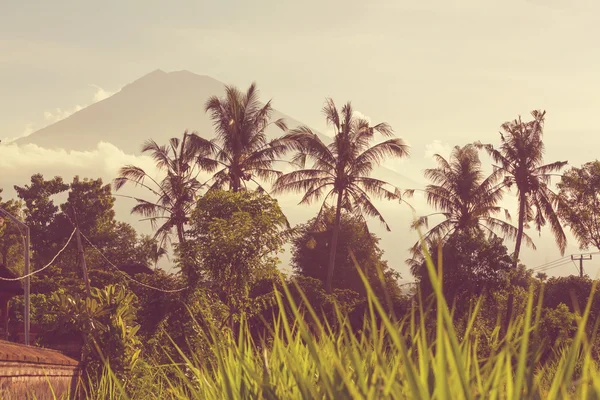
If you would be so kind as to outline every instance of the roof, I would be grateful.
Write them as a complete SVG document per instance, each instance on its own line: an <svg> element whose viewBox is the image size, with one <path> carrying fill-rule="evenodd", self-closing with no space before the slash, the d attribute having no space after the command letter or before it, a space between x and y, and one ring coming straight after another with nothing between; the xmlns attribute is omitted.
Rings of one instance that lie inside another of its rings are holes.
<svg viewBox="0 0 600 400"><path fill-rule="evenodd" d="M24 290L22 286L20 281L10 281L0 280L0 294L10 294L14 296L24 294ZM4 265L0 263L0 278L6 278L13 279L17 277Z"/></svg>
<svg viewBox="0 0 600 400"><path fill-rule="evenodd" d="M31 346L0 340L0 361L6 361L29 362L40 364L61 365L72 366L76 366L80 363L74 359L69 357L58 351L54 350Z"/></svg>

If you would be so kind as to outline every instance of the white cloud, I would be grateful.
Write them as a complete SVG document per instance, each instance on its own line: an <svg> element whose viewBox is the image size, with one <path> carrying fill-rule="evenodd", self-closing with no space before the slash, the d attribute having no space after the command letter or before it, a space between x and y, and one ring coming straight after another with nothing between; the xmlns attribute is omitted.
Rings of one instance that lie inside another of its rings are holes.
<svg viewBox="0 0 600 400"><path fill-rule="evenodd" d="M141 167L155 175L154 163L150 157L127 154L110 143L100 142L93 151L67 151L63 149L56 150L43 148L33 144L19 146L15 144L0 145L0 169L11 173L2 175L11 176L23 174L28 175L42 171L46 174L51 175L65 173L70 174L74 170L82 176L99 176L112 179L117 175L119 168L126 164L133 164Z"/></svg>
<svg viewBox="0 0 600 400"><path fill-rule="evenodd" d="M51 124L59 121L65 119L75 113L90 105L103 100L111 96L117 92L108 91L99 86L94 84L88 85L96 89L91 103L83 106L79 104L70 109L63 110L62 108L57 108L53 111L45 111L44 116L45 120Z"/></svg>
<svg viewBox="0 0 600 400"><path fill-rule="evenodd" d="M45 120L51 124L55 123L61 120L65 119L71 115L83 109L84 107L80 105L75 105L72 109L68 110L64 110L60 108L57 108L53 111L45 111L44 116Z"/></svg>
<svg viewBox="0 0 600 400"><path fill-rule="evenodd" d="M110 97L116 93L117 92L111 92L104 89L94 84L90 84L90 86L96 89L96 91L94 95L94 103L98 102Z"/></svg>
<svg viewBox="0 0 600 400"><path fill-rule="evenodd" d="M353 117L358 119L362 119L366 120L370 125L372 122L371 118L368 116L367 116L359 111L354 110L353 113Z"/></svg>
<svg viewBox="0 0 600 400"><path fill-rule="evenodd" d="M450 155L452 150L452 146L446 143L444 143L440 140L434 140L433 142L426 145L425 148L425 152L424 157L427 159L431 159L436 153L447 159Z"/></svg>
<svg viewBox="0 0 600 400"><path fill-rule="evenodd" d="M1 142L3 144L8 144L23 137L25 137L29 135L35 131L35 124L31 123L27 123L22 133L18 136L6 138L2 139Z"/></svg>
<svg viewBox="0 0 600 400"><path fill-rule="evenodd" d="M27 136L44 126L46 126L60 121L85 108L90 105L103 100L113 95L118 92L110 92L95 84L88 85L96 89L93 95L92 100L88 105L82 105L78 104L73 107L68 109L56 108L53 110L46 111L43 113L44 121L43 123L37 123L31 122L27 123L23 133L19 136L3 139L2 142L6 144Z"/></svg>

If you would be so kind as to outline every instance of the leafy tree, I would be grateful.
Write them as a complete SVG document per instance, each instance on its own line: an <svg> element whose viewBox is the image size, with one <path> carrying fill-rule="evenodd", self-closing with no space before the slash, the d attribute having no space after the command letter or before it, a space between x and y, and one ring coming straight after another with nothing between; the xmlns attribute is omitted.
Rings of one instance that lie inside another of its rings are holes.
<svg viewBox="0 0 600 400"><path fill-rule="evenodd" d="M235 192L247 187L245 182L252 181L262 190L261 184L255 178L270 181L282 174L273 168L273 164L289 149L288 143L281 139L268 140L265 131L272 123L284 131L288 129L283 119L270 122L273 111L270 100L262 106L256 84L252 83L245 94L231 86L226 86L224 98L213 96L208 99L205 105L205 111L210 113L216 133L216 138L212 140L200 139L205 146L212 149L210 156L200 157L199 161L202 166L213 173L211 189L222 189L226 186Z"/></svg>
<svg viewBox="0 0 600 400"><path fill-rule="evenodd" d="M564 303L560 303L554 308L548 308L546 307L542 309L541 317L539 327L539 337L548 345L548 349L542 357L542 361L548 358L551 354L556 352L556 350L569 345L577 330L577 315L573 312Z"/></svg>
<svg viewBox="0 0 600 400"><path fill-rule="evenodd" d="M498 184L501 177L498 170L486 178L483 171L476 147L472 145L467 145L463 147L455 146L448 161L437 153L435 157L439 167L425 170L425 177L432 182L425 189L428 204L440 211L418 218L413 225L414 230L423 227L428 228L429 218L436 215L444 216L444 220L429 230L424 236L425 243L431 247L434 243L443 242L456 231L472 234L482 230L496 237L499 230L504 236L513 239L517 236L517 228L510 224L494 216L503 210L497 204L502 199L504 187ZM420 240L411 249L414 258L418 259L422 263ZM533 246L532 241L527 235L523 235L524 239ZM504 209L506 218L510 218L508 211Z"/></svg>
<svg viewBox="0 0 600 400"><path fill-rule="evenodd" d="M69 234L73 229L73 224L77 225L82 233L85 235L97 245L102 246L112 239L111 237L116 228L117 223L115 219L114 205L115 199L112 195L110 183L105 185L101 179L81 179L76 175L69 187L68 197L65 203L60 205L61 212L57 217L53 227L55 231L62 228L65 234Z"/></svg>
<svg viewBox="0 0 600 400"><path fill-rule="evenodd" d="M87 238L114 263L118 265L131 262L147 264L150 254L142 249L135 230L127 224L119 223L115 220L114 203L110 185L105 185L101 179L81 179L76 176L71 183L66 185L60 176L46 182L40 174L32 176L32 185L21 188L16 187L18 193L25 203L24 212L32 233L31 243L36 257L36 267L40 268L48 263L66 243L76 223L83 234ZM68 288L75 293L83 293L84 285L80 263L80 256L74 239L52 266L41 273L32 277L32 292L49 294L61 288ZM96 249L90 247L86 240L82 239L90 280L93 286L103 287L112 283L123 283L122 276L114 271ZM51 196L68 190L67 200L59 206L55 206Z"/></svg>
<svg viewBox="0 0 600 400"><path fill-rule="evenodd" d="M481 295L489 295L492 291L508 287L511 268L511 259L501 239L497 237L487 238L482 231L475 230L471 231L457 231L443 244L442 255L443 291L449 306L455 305L460 316L469 310L470 300ZM432 293L431 283L425 262L420 265L411 266L411 271L417 279L424 299ZM439 261L437 248L431 248L430 253L436 266Z"/></svg>
<svg viewBox="0 0 600 400"><path fill-rule="evenodd" d="M504 184L509 187L516 186L519 205L518 220L514 258L514 264L517 264L526 225L533 221L538 232L548 222L562 255L566 248L566 238L556 211L559 200L557 195L550 189L549 185L552 173L558 171L567 164L566 160L543 165L544 144L542 139L545 111L532 111L533 121L522 122L521 118L502 124L501 145L496 149L490 144L483 145L478 142L477 146L485 149L497 165L493 166L504 175Z"/></svg>
<svg viewBox="0 0 600 400"><path fill-rule="evenodd" d="M569 276L565 277L551 277L544 283L543 306L550 308L557 308L561 303L566 305L571 312L583 311L592 292L592 287L593 281L588 277ZM600 316L600 307L593 306L591 312L593 317ZM594 303L600 305L600 299L596 299ZM598 298L597 293L593 297Z"/></svg>
<svg viewBox="0 0 600 400"><path fill-rule="evenodd" d="M44 180L43 174L36 174L31 177L31 184L22 187L14 186L17 195L24 203L25 223L30 227L31 247L33 254L32 262L38 267L45 265L56 252L58 243L56 236L57 232L50 228L59 210L52 199L54 195L65 192L69 189L69 185L63 182L62 177L55 177L50 180Z"/></svg>
<svg viewBox="0 0 600 400"><path fill-rule="evenodd" d="M333 284L334 288L353 290L364 298L366 293L364 284L350 255L351 250L359 266L368 279L371 286L379 297L383 300L386 292L394 297L399 297L401 292L397 282L401 275L390 268L386 261L382 259L383 252L378 245L380 238L369 232L363 220L358 216L343 212L340 219L340 231L338 241L340 252L336 260L337 278ZM331 208L326 208L323 215L323 230L315 231L315 218L296 227L294 236L292 240L292 265L296 273L301 276L318 279L322 282L326 281L331 235L335 219L335 211ZM385 285L381 285L378 270L383 274Z"/></svg>
<svg viewBox="0 0 600 400"><path fill-rule="evenodd" d="M185 227L194 205L197 192L204 185L196 179L202 168L202 160L205 154L209 150L203 141L194 133L189 133L185 131L182 139L176 138L171 138L168 145L159 146L154 140L147 140L142 147L142 153L149 153L154 160L159 171L165 174L161 181L155 180L151 174L139 167L131 165L124 166L120 171L119 177L114 180L114 184L117 191L129 182L147 189L157 198L153 201L135 198L138 204L132 208L131 212L142 216L151 222L152 226L156 231L155 236L162 246L175 228L179 243L185 243Z"/></svg>
<svg viewBox="0 0 600 400"><path fill-rule="evenodd" d="M161 246L159 242L153 237L148 235L141 235L138 240L136 254L136 259L143 259L147 261L148 265L153 267L156 270L158 267L158 263L164 256L169 260L167 249Z"/></svg>
<svg viewBox="0 0 600 400"><path fill-rule="evenodd" d="M191 217L189 236L190 240L181 251L185 272L190 286L196 287L203 281L217 291L229 309L230 316L238 317L242 312L253 312L249 294L250 288L256 282L275 273L278 262L277 253L281 251L284 243L284 230L288 223L276 201L267 195L244 191L236 192L210 191L198 200L196 208Z"/></svg>
<svg viewBox="0 0 600 400"><path fill-rule="evenodd" d="M548 279L548 275L546 273L542 272L538 272L537 274L536 272L536 279L538 279L543 282L547 280Z"/></svg>
<svg viewBox="0 0 600 400"><path fill-rule="evenodd" d="M66 243L76 223L84 237L81 239L89 275L91 286L103 287L109 284L123 283L123 277L114 271L98 250L104 254L114 263L121 264L134 257L136 243L136 232L128 224L118 224L115 218L114 205L115 199L112 195L110 184L104 184L102 179L81 179L76 175L70 185L67 199L60 207L61 212L57 214L50 228L54 232L57 244ZM78 292L84 288L83 274L81 268L81 257L74 239L66 250L56 262L53 267L48 269L48 274L41 274L35 281L37 290L44 292L52 292L61 287L70 287ZM91 246L85 238L89 239L96 249ZM51 275L52 279L43 279Z"/></svg>
<svg viewBox="0 0 600 400"><path fill-rule="evenodd" d="M136 323L137 299L135 295L122 286L109 286L103 289L92 288L92 297L86 298L61 292L54 293L51 298L52 304L51 312L55 317L47 329L44 341L49 344L61 337L68 337L75 338L79 335L83 340L83 353L82 358L86 372L90 376L98 376L107 361L112 369L120 378L127 378L137 363L141 349L141 343L137 335L140 326Z"/></svg>
<svg viewBox="0 0 600 400"><path fill-rule="evenodd" d="M140 285L132 285L131 290L135 293L139 300L138 320L141 326L140 331L140 335L147 340L153 337L160 329L160 325L168 315L180 307L182 296L181 292L167 292L157 291L146 286ZM149 286L159 288L165 290L176 290L185 286L185 282L182 278L181 274L172 274L160 269L156 269L153 274L136 274L135 279Z"/></svg>
<svg viewBox="0 0 600 400"><path fill-rule="evenodd" d="M559 215L562 220L571 230L578 241L581 249L588 249L591 245L600 250L600 194L600 161L597 161L585 163L581 168L574 167L563 174L560 181L557 185L560 191L559 196L561 200L561 207L559 207Z"/></svg>
<svg viewBox="0 0 600 400"><path fill-rule="evenodd" d="M20 228L7 218L0 215L0 263L14 270L15 267L23 263L23 235L24 233ZM9 200L5 202L2 201L2 197L0 195L0 209L4 210L14 216L19 217L22 213L22 206L21 202L13 200ZM0 189L0 194L2 193L2 189Z"/></svg>
<svg viewBox="0 0 600 400"><path fill-rule="evenodd" d="M351 104L347 102L339 113L332 99L328 99L323 111L328 124L333 125L336 133L332 143L327 145L307 127L303 126L293 130L283 138L294 143L293 147L297 152L293 160L302 168L279 177L274 186L274 194L289 191L305 193L299 204L306 204L324 199L317 221L321 220L321 215L330 198L334 198L336 215L333 227L326 283L326 291L332 293L332 285L342 208L356 214L377 217L390 230L383 217L371 201L370 196L389 199L400 199L400 192L384 181L369 177L373 169L387 156L404 157L408 155L408 147L400 138L392 138L371 146L375 132L388 137L393 135L392 128L385 122L370 127L369 121L355 116ZM313 168L305 168L306 159L314 160Z"/></svg>

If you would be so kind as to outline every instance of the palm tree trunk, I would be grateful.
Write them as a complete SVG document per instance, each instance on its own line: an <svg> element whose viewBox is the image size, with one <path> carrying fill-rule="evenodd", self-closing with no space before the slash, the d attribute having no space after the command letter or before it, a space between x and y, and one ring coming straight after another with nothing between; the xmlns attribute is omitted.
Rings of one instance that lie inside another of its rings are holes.
<svg viewBox="0 0 600 400"><path fill-rule="evenodd" d="M232 190L234 193L239 191L241 186L241 181L239 177L238 176L234 176L232 180Z"/></svg>
<svg viewBox="0 0 600 400"><path fill-rule="evenodd" d="M525 213L526 203L526 193L520 193L519 198L519 209L517 233L515 249L513 256L513 267L515 271L518 265L518 261L521 247L524 230ZM507 312L505 318L504 327L506 333L512 317L514 303L513 281L511 277L508 299L507 302Z"/></svg>
<svg viewBox="0 0 600 400"><path fill-rule="evenodd" d="M332 292L332 283L335 264L336 252L340 226L341 216L341 208L343 192L341 190L339 194L338 192L338 197L336 207L336 213L332 237L329 259L326 282L326 292L331 295Z"/></svg>
<svg viewBox="0 0 600 400"><path fill-rule="evenodd" d="M513 265L516 269L518 262L520 252L524 230L525 211L526 201L526 194L521 193L519 197L519 205L518 228L515 248Z"/></svg>
<svg viewBox="0 0 600 400"><path fill-rule="evenodd" d="M180 245L183 245L185 242L184 229L183 224L179 224L178 222L176 229L177 229L178 240Z"/></svg>

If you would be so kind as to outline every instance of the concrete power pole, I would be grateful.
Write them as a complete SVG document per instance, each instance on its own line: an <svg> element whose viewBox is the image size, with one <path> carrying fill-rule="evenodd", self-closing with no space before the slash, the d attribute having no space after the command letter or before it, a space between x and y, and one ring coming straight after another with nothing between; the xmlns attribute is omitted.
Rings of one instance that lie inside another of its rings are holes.
<svg viewBox="0 0 600 400"><path fill-rule="evenodd" d="M581 278L583 278L583 261L586 260L590 260L592 259L592 255L590 254L582 254L575 256L576 255L571 255L571 260L575 261L577 260L579 261L580 277Z"/></svg>
<svg viewBox="0 0 600 400"><path fill-rule="evenodd" d="M25 277L24 282L24 337L25 345L30 345L30 279L29 275L30 271L30 231L29 227L7 211L0 209L0 215L4 215L17 225L25 229L24 246L24 273Z"/></svg>

